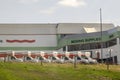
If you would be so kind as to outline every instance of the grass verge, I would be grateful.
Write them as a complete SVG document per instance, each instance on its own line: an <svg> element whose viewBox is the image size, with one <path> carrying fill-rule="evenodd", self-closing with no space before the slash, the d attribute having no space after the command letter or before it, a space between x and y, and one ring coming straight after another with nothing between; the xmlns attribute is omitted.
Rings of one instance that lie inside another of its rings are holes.
<svg viewBox="0 0 120 80"><path fill-rule="evenodd" d="M55 64L57 63L46 64L44 63L42 67L40 63L21 63L9 62L5 62L7 63L0 62L0 80L120 80L120 65L110 65L110 70L108 70L106 69L106 65L103 64L91 65L77 64L77 68L75 68L74 69L73 64Z"/></svg>

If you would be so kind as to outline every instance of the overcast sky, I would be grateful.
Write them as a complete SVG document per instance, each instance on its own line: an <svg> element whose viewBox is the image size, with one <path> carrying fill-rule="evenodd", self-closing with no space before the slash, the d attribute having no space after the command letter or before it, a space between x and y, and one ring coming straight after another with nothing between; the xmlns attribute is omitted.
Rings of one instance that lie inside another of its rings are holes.
<svg viewBox="0 0 120 80"><path fill-rule="evenodd" d="M0 0L0 23L72 23L92 23L90 22L94 23L99 22L99 17L100 13L99 9L102 8L102 11L103 23L112 23L116 25L120 25L120 0Z"/></svg>

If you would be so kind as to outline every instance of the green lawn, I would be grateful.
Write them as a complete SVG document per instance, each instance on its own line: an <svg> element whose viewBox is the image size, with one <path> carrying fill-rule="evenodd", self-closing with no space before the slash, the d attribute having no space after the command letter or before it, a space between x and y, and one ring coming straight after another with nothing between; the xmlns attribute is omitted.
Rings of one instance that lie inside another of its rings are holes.
<svg viewBox="0 0 120 80"><path fill-rule="evenodd" d="M54 63L50 64L44 63L42 67L40 63L19 63L5 62L7 63L0 62L0 80L120 80L120 65L110 65L110 70L108 70L106 69L106 65L102 64L101 66L101 64L93 65L89 65L77 64L77 68L75 68L74 69L73 64L56 64Z"/></svg>

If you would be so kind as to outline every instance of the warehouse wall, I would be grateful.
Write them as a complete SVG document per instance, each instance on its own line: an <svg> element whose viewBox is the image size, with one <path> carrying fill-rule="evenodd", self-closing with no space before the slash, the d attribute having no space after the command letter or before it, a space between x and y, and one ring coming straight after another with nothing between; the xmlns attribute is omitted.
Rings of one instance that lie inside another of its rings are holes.
<svg viewBox="0 0 120 80"><path fill-rule="evenodd" d="M57 45L57 40L56 37L57 39L56 35L0 35L0 47L56 47Z"/></svg>

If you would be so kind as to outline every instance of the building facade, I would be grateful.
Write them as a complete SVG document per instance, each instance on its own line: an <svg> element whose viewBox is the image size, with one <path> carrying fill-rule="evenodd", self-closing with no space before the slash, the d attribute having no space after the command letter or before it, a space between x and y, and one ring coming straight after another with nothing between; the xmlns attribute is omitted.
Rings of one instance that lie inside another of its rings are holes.
<svg viewBox="0 0 120 80"><path fill-rule="evenodd" d="M116 27L112 24L107 23L103 23L102 27L102 31L101 32L101 27L99 23L61 23L59 24L0 24L0 50L2 51L6 51L10 50L13 51L21 51L26 50L33 51L50 50L67 51L74 52L76 51L89 52L91 53L91 57L96 58L104 60L104 61L109 58L109 60L110 60L115 63L120 64L120 27Z"/></svg>

